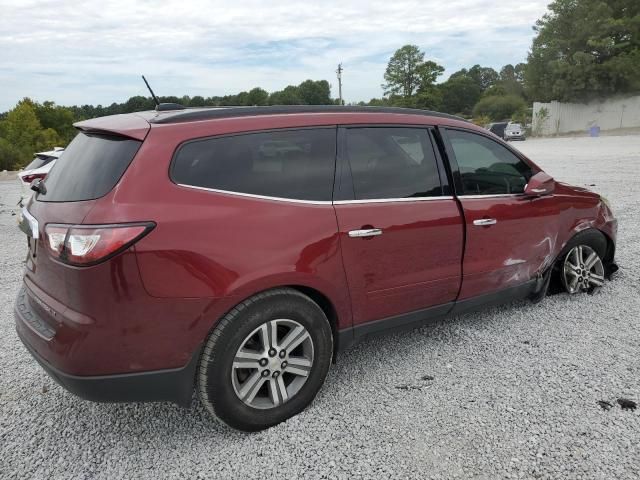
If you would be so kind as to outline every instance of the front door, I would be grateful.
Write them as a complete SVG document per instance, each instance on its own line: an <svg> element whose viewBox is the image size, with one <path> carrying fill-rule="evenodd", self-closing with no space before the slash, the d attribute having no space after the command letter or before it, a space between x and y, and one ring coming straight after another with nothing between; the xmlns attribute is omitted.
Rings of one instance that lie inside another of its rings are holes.
<svg viewBox="0 0 640 480"><path fill-rule="evenodd" d="M458 197L464 213L467 234L463 267L463 276L460 300L494 292L524 283L535 277L552 262L560 212L553 196L530 198L523 195L524 189L529 179L535 172L532 167L500 143L486 136L468 131L447 129L446 134L449 141L449 158L453 157L452 166L459 171Z"/></svg>
<svg viewBox="0 0 640 480"><path fill-rule="evenodd" d="M391 317L454 301L460 288L463 241L462 215L454 198L443 195L437 164L429 133L426 128L392 127L355 127L341 129L341 160L347 162L349 188L353 186L353 199L334 202L340 234L341 247L353 308L354 325Z"/></svg>

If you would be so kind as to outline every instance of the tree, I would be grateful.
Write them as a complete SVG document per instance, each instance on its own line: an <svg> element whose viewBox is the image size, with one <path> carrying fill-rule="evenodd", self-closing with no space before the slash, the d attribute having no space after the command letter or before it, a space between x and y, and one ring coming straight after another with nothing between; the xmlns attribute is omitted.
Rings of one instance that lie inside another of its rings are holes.
<svg viewBox="0 0 640 480"><path fill-rule="evenodd" d="M534 29L536 33L528 59L525 76L529 96L540 101L586 101L615 94L640 92L640 2L636 0L554 0L549 6L550 11L537 21Z"/></svg>
<svg viewBox="0 0 640 480"><path fill-rule="evenodd" d="M30 160L35 152L45 150L50 150L60 142L57 132L51 128L43 128L36 114L35 104L28 97L17 103L15 108L8 112L5 119L1 121L0 130L1 134L5 141L0 150L0 164L6 165L10 163L15 167L22 167Z"/></svg>
<svg viewBox="0 0 640 480"><path fill-rule="evenodd" d="M22 155L20 151L12 145L9 141L4 138L0 137L0 171L5 170L12 170L19 167L21 160Z"/></svg>
<svg viewBox="0 0 640 480"><path fill-rule="evenodd" d="M477 64L469 69L464 68L454 73L450 77L451 80L460 77L467 77L472 79L481 90L483 92L492 86L496 84L499 79L499 74L492 67L483 67Z"/></svg>
<svg viewBox="0 0 640 480"><path fill-rule="evenodd" d="M288 85L284 90L275 92L272 93L269 98L269 105L297 105L302 104L302 101L298 87L292 85Z"/></svg>
<svg viewBox="0 0 640 480"><path fill-rule="evenodd" d="M269 95L267 91L259 87L256 87L249 91L247 95L247 104L251 106L256 105L260 106L263 105L267 105Z"/></svg>
<svg viewBox="0 0 640 480"><path fill-rule="evenodd" d="M421 91L423 99L433 95L432 88L436 80L444 71L443 67L432 61L424 61L425 54L415 45L405 45L396 51L389 61L384 76L385 84L383 84L384 93L393 97L399 97L412 104L411 99L415 93Z"/></svg>
<svg viewBox="0 0 640 480"><path fill-rule="evenodd" d="M498 83L493 87L487 90L486 95L495 94L495 90L490 93L488 92L494 88L498 88L505 94L513 94L525 97L524 77L523 76L526 65L522 63L518 63L515 67L511 64L504 65L500 71Z"/></svg>
<svg viewBox="0 0 640 480"><path fill-rule="evenodd" d="M316 81L310 80L306 80L298 86L298 92L301 100L304 104L311 105L327 105L332 104L330 86L329 82L325 80Z"/></svg>
<svg viewBox="0 0 640 480"><path fill-rule="evenodd" d="M473 110L474 117L479 117L484 116L488 117L493 121L501 121L510 119L516 115L521 115L526 111L527 105L522 97L515 95L507 95L503 96L488 96L481 99L476 105Z"/></svg>
<svg viewBox="0 0 640 480"><path fill-rule="evenodd" d="M63 145L69 143L77 133L73 126L75 119L73 111L66 107L59 106L50 101L46 101L41 104L37 103L33 104L37 118L44 129L54 129L60 141Z"/></svg>
<svg viewBox="0 0 640 480"><path fill-rule="evenodd" d="M202 107L208 104L206 103L205 99L201 96L198 95L193 97L190 100L190 106L193 107Z"/></svg>
<svg viewBox="0 0 640 480"><path fill-rule="evenodd" d="M474 106L478 101L482 93L481 87L470 76L459 76L449 79L440 85L440 89L442 93L442 97L441 110L447 113L469 115L472 111Z"/></svg>

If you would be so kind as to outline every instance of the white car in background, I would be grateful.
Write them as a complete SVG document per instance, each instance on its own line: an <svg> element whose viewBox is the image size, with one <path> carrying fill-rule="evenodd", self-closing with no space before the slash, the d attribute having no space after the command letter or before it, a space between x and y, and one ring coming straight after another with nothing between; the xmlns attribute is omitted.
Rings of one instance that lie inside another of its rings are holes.
<svg viewBox="0 0 640 480"><path fill-rule="evenodd" d="M25 204L29 199L33 192L30 188L31 183L37 179L44 179L65 149L61 147L56 147L50 151L36 153L33 160L23 170L18 173L18 180L20 181L22 189L20 202L18 203L21 205Z"/></svg>

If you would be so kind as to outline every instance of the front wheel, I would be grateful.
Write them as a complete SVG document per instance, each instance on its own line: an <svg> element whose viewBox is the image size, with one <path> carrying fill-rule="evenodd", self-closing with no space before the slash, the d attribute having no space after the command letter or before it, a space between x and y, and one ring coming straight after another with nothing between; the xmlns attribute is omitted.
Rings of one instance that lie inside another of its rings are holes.
<svg viewBox="0 0 640 480"><path fill-rule="evenodd" d="M596 251L588 245L578 245L571 250L565 258L563 265L563 283L568 293L573 294L583 291L591 292L604 284L604 266L602 260Z"/></svg>
<svg viewBox="0 0 640 480"><path fill-rule="evenodd" d="M330 325L323 311L317 304L297 290L283 288L260 293L239 304L220 321L207 340L201 359L198 377L198 390L201 401L213 415L231 427L246 431L262 430L288 419L303 410L314 398L324 381L331 361L333 345Z"/></svg>
<svg viewBox="0 0 640 480"><path fill-rule="evenodd" d="M605 272L603 261L607 245L606 240L602 233L590 229L575 236L567 246L559 264L560 276L564 289L570 294L576 294L582 292L592 293L604 284Z"/></svg>

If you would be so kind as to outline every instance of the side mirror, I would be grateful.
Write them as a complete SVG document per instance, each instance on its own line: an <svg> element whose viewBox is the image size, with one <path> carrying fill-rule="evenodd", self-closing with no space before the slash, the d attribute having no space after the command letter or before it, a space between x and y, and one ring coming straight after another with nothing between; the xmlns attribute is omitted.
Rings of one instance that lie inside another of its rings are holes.
<svg viewBox="0 0 640 480"><path fill-rule="evenodd" d="M536 197L553 194L555 187L555 180L551 176L544 172L540 172L531 177L525 188L524 193L525 196Z"/></svg>

